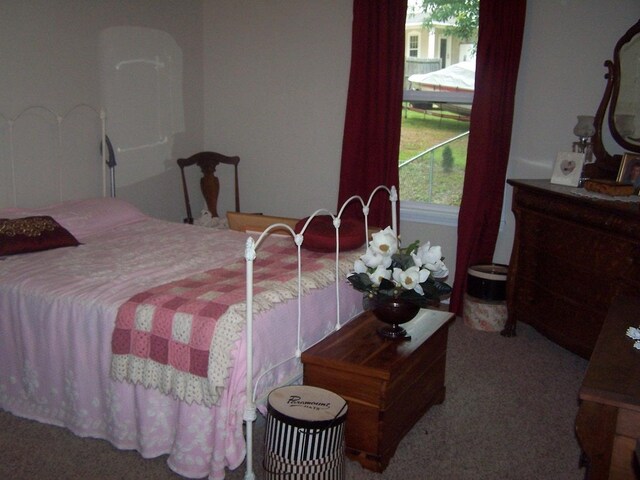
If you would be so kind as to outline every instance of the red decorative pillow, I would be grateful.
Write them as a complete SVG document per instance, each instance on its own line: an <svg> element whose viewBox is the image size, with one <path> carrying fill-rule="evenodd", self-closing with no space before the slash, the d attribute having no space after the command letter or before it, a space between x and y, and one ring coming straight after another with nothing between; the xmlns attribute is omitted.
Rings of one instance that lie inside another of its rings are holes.
<svg viewBox="0 0 640 480"><path fill-rule="evenodd" d="M332 217L328 215L321 215L313 218L304 233L304 239L302 247L312 251L325 252L335 252L335 230ZM358 220L350 219L342 219L339 231L340 245L340 251L353 250L363 245L365 241L364 223ZM299 220L294 229L296 233L300 233L309 217Z"/></svg>
<svg viewBox="0 0 640 480"><path fill-rule="evenodd" d="M50 216L32 216L14 219L0 219L0 256L32 252L71 246L76 246L80 244L77 239Z"/></svg>

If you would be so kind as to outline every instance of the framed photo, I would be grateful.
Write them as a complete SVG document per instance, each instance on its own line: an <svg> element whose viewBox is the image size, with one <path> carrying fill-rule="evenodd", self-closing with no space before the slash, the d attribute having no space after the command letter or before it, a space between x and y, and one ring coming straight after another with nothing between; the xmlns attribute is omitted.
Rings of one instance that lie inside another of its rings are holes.
<svg viewBox="0 0 640 480"><path fill-rule="evenodd" d="M579 185L585 158L585 153L561 152L557 155L551 179L551 183L576 187Z"/></svg>
<svg viewBox="0 0 640 480"><path fill-rule="evenodd" d="M625 153L623 156L616 181L622 183L634 185L634 189L640 188L640 154Z"/></svg>

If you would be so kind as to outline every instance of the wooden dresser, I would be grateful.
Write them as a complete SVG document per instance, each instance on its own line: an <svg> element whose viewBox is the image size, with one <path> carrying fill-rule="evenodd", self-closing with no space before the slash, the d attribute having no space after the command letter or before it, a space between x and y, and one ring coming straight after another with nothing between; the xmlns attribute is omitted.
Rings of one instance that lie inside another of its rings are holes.
<svg viewBox="0 0 640 480"><path fill-rule="evenodd" d="M599 198L581 189L550 184L549 180L507 180L513 188L512 207L516 222L515 238L509 268L507 287L508 321L502 333L508 336L514 334L517 320L529 324L555 342L585 358L589 358L612 300L616 294L640 294L640 203L623 202Z"/></svg>
<svg viewBox="0 0 640 480"><path fill-rule="evenodd" d="M381 472L386 468L400 441L404 436L432 405L443 402L445 395L445 374L446 352L449 323L456 317L450 312L423 309L413 321L403 324L411 340L385 339L378 335L376 329L384 324L376 319L371 312L366 312L302 354L304 369L304 384L325 388L342 396L349 403L345 431L346 451L348 456L370 470Z"/></svg>
<svg viewBox="0 0 640 480"><path fill-rule="evenodd" d="M592 356L579 394L580 406L576 421L576 433L587 460L587 479L592 480L615 479L638 479L636 452L637 440L640 436L640 350L632 348L635 341L625 335L629 326L638 327L640 323L640 298L637 294L632 297L620 297L615 299L605 321Z"/></svg>

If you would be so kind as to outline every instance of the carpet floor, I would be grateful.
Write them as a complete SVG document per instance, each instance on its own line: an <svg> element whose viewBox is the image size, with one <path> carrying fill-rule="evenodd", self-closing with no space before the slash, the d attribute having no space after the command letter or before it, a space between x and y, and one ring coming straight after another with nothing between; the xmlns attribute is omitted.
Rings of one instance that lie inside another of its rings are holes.
<svg viewBox="0 0 640 480"><path fill-rule="evenodd" d="M430 479L435 480L581 480L586 472L579 467L580 449L574 433L574 423L578 408L577 396L588 362L554 344L527 325L519 324L517 337L506 338L496 333L482 332L468 327L460 318L451 325L447 353L446 398L443 404L432 407L404 438L385 472L381 474L365 470L357 463L346 460L346 479L351 480L387 479L394 480ZM23 480L94 480L177 480L182 478L166 467L166 456L145 460L137 452L116 450L106 441L88 438L78 438L65 429L19 418L0 410L0 479ZM255 478L263 478L261 464L263 449L264 419L258 419L255 437ZM244 479L244 466L227 474L227 480Z"/></svg>

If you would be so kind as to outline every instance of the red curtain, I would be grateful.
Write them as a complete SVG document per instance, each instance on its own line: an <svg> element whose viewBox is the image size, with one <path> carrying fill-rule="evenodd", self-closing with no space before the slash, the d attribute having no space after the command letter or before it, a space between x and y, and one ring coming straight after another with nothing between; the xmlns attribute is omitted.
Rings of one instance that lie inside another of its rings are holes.
<svg viewBox="0 0 640 480"><path fill-rule="evenodd" d="M350 78L343 141L338 206L353 195L361 195L366 201L371 191L380 184L399 186L398 161L401 123L404 65L404 35L407 5L406 0L353 0L352 48ZM385 195L379 194L374 200L369 218L371 225L390 226L390 205ZM354 216L362 211L353 203L348 215Z"/></svg>
<svg viewBox="0 0 640 480"><path fill-rule="evenodd" d="M469 266L492 261L500 223L507 166L509 155L516 83L520 59L526 7L526 0L480 0L480 21L477 56L474 99L472 109L467 161L461 206L459 214L456 271L450 309L458 315L462 315L464 293L466 289L467 271Z"/></svg>

